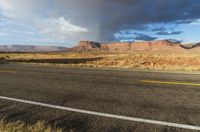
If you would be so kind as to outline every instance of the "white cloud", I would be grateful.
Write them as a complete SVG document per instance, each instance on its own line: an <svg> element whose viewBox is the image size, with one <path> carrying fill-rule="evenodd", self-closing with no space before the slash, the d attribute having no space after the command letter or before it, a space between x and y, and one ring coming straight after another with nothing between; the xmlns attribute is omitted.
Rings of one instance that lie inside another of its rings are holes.
<svg viewBox="0 0 200 132"><path fill-rule="evenodd" d="M1 11L0 15L3 15L5 21L11 23L10 26L15 27L16 29L18 24L22 25L25 27L29 27L35 29L37 34L45 37L49 37L51 39L62 40L66 40L70 41L71 39L75 40L81 36L84 34L82 33L87 33L90 31L87 28L74 24L68 20L63 17L57 17L47 16L49 15L44 13L49 11L48 2L50 1L46 0L0 0L0 11ZM27 30L30 28L26 28ZM13 26L12 25L13 22Z"/></svg>
<svg viewBox="0 0 200 132"><path fill-rule="evenodd" d="M5 36L9 34L3 33L5 32L0 32L0 36Z"/></svg>
<svg viewBox="0 0 200 132"><path fill-rule="evenodd" d="M15 17L15 14L19 12L22 12L24 8L25 7L17 6L20 1L17 0L0 0L0 8L2 12L3 15L7 17L12 17L10 18ZM27 4L23 2L25 1L23 0L20 2L24 3L20 5L22 5Z"/></svg>
<svg viewBox="0 0 200 132"><path fill-rule="evenodd" d="M0 8L4 10L11 10L13 7L12 3L8 0L0 0Z"/></svg>
<svg viewBox="0 0 200 132"><path fill-rule="evenodd" d="M59 17L61 18L49 18L43 19L45 18L38 20L36 20L36 25L38 29L39 27L39 33L42 34L50 36L54 38L58 38L63 39L69 38L66 36L71 36L76 35L82 33L86 33L90 31L86 28L79 26L75 25L71 23L63 17Z"/></svg>
<svg viewBox="0 0 200 132"><path fill-rule="evenodd" d="M58 0L0 0L0 19L2 19L3 23L0 23L0 28L3 27L10 30L6 31L9 35L13 35L24 36L25 33L26 35L23 40L38 36L38 40L42 40L42 38L47 38L50 40L54 40L57 42L61 42L64 44L68 43L72 44L76 44L79 40L86 39L95 40L97 35L94 34L97 32L93 27L83 23L85 25L81 27L82 23L82 22L71 17L68 8L62 9L64 10L68 10L63 12L59 10L60 8L60 4L56 5L57 1ZM30 35L30 38L26 36ZM4 30L2 28L0 31ZM50 2L54 1L54 3Z"/></svg>
<svg viewBox="0 0 200 132"><path fill-rule="evenodd" d="M42 7L44 7L45 3L50 1L48 0L0 0L0 8L7 11L26 11L24 10L29 11L35 11Z"/></svg>
<svg viewBox="0 0 200 132"><path fill-rule="evenodd" d="M41 11L44 10L42 11L46 10L46 9L44 5L46 5L45 3L49 1L47 0L0 0L0 10L3 15L10 18L17 19L26 19L26 17L37 15L43 14L42 13Z"/></svg>
<svg viewBox="0 0 200 132"><path fill-rule="evenodd" d="M200 19L198 19L196 20L189 24L194 25L200 25Z"/></svg>

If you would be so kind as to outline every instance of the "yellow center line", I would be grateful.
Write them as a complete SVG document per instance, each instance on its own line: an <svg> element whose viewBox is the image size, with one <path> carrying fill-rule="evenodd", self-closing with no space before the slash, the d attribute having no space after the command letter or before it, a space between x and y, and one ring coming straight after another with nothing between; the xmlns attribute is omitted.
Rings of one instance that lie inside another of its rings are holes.
<svg viewBox="0 0 200 132"><path fill-rule="evenodd" d="M139 82L144 83L148 83L161 84L165 84L178 85L182 85L195 86L200 86L200 84L196 83L184 82L175 82L163 81L149 80L143 80Z"/></svg>
<svg viewBox="0 0 200 132"><path fill-rule="evenodd" d="M0 70L0 73L14 73L12 74L18 73L16 71L6 70Z"/></svg>

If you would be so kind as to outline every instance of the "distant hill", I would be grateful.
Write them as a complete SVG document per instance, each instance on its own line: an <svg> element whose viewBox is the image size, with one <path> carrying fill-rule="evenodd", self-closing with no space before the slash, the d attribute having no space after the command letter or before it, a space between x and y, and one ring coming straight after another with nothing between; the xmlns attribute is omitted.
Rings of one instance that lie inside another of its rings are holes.
<svg viewBox="0 0 200 132"><path fill-rule="evenodd" d="M53 46L37 46L21 45L0 45L0 52L44 52L59 51L64 51L68 48L63 47Z"/></svg>

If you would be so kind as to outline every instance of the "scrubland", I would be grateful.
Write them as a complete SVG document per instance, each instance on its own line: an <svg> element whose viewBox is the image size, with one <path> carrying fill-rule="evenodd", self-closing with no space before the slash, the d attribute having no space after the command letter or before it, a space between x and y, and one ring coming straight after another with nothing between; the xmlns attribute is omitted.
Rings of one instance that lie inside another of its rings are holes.
<svg viewBox="0 0 200 132"><path fill-rule="evenodd" d="M34 124L27 124L19 121L17 122L9 122L2 120L0 120L0 131L3 132L62 132L62 130L61 129L53 128L50 126L45 125L45 123L40 121Z"/></svg>
<svg viewBox="0 0 200 132"><path fill-rule="evenodd" d="M0 58L3 58L11 62L27 63L42 64L50 65L55 64L53 65L68 66L91 67L103 67L120 68L139 69L143 69L166 70L177 70L196 71L200 70L200 54L184 53L164 53L148 52L126 53L117 53L95 52L85 52L81 53L67 52L55 52L53 53L2 53L0 54Z"/></svg>

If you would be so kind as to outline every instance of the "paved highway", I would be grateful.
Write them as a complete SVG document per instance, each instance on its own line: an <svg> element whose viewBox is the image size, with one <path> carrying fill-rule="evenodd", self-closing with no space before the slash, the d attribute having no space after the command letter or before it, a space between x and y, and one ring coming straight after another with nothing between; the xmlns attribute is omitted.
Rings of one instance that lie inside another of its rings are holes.
<svg viewBox="0 0 200 132"><path fill-rule="evenodd" d="M128 71L75 68L65 68L42 66L38 66L11 64L0 64L0 96L31 101L69 108L74 108L80 110L85 110L95 112L132 117L139 119L146 119L154 121L162 121L172 123L182 124L200 127L200 74L161 73L155 72ZM109 117L87 114L71 111L52 108L3 99L0 99L0 117L10 121L24 121L28 123L32 123L39 120L44 120L49 124L55 125L62 128L67 131L71 130L78 131L149 131L194 131L189 129L183 129L172 127L167 127L163 125L156 125L148 123L144 123L135 121L130 121Z"/></svg>

